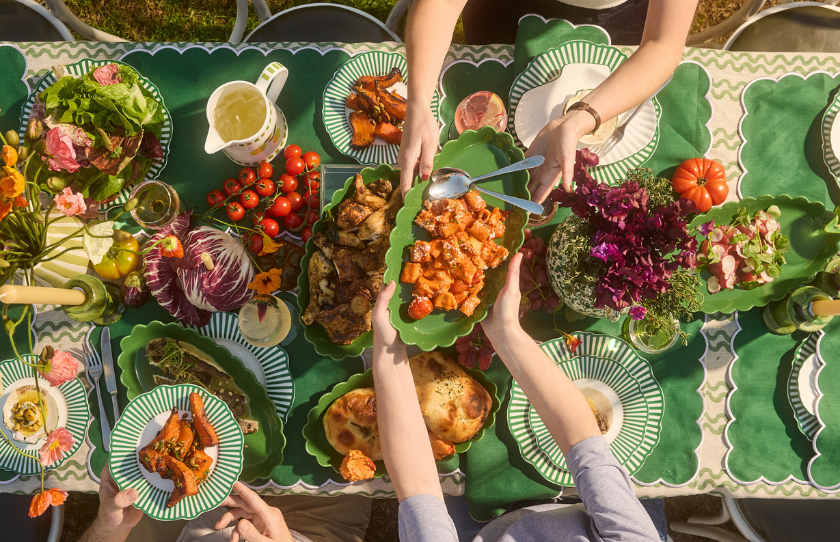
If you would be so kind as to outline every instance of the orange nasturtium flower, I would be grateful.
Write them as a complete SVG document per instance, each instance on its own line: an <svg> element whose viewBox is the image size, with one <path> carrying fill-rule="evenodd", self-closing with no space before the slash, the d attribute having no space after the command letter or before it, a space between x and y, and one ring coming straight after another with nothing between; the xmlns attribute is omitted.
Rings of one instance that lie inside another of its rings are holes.
<svg viewBox="0 0 840 542"><path fill-rule="evenodd" d="M249 289L253 289L258 294L268 295L279 289L282 283L282 272L278 269L272 269L267 272L259 273L254 280L248 285Z"/></svg>
<svg viewBox="0 0 840 542"><path fill-rule="evenodd" d="M46 511L49 506L60 506L64 503L68 495L67 491L56 489L48 489L35 495L31 502L28 515L33 518L41 515Z"/></svg>
<svg viewBox="0 0 840 542"><path fill-rule="evenodd" d="M10 167L16 165L18 156L16 149L14 147L7 145L2 145L2 151L0 151L0 156L5 164Z"/></svg>
<svg viewBox="0 0 840 542"><path fill-rule="evenodd" d="M262 256L276 252L282 245L273 241L269 236L262 232L263 242L263 247L258 256Z"/></svg>
<svg viewBox="0 0 840 542"><path fill-rule="evenodd" d="M25 186L25 181L23 176L16 168L9 166L4 166L2 169L4 175L0 179L0 194L6 198L11 199L15 198L23 193Z"/></svg>

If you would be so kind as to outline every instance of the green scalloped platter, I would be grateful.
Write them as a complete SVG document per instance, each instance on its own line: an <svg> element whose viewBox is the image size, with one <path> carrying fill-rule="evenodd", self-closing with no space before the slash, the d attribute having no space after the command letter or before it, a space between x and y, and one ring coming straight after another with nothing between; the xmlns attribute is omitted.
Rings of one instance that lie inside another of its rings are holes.
<svg viewBox="0 0 840 542"><path fill-rule="evenodd" d="M315 458L321 466L331 467L338 473L344 456L337 452L328 441L323 426L323 417L329 406L337 399L352 390L362 388L374 387L372 368L364 373L352 375L346 382L336 384L333 389L321 396L316 406L309 411L307 422L303 429L307 452ZM496 385L487 379L482 371L464 367L460 367L485 388L491 396L492 404L490 411L484 424L472 439L455 445L456 453L464 453L471 447L472 443L479 441L484 435L486 431L494 425L496 416L500 406ZM375 461L376 469L374 477L378 478L387 473L384 461Z"/></svg>
<svg viewBox="0 0 840 542"><path fill-rule="evenodd" d="M447 311L435 310L420 321L409 318L407 311L412 299L412 285L399 283L398 290L389 303L391 321L405 343L416 345L428 352L440 346L451 346L458 337L468 335L476 324L484 319L490 306L494 303L500 290L504 284L509 261L509 257L500 267L486 271L482 301L471 316L466 317L457 310ZM453 167L465 170L473 177L485 174L524 159L522 151L516 147L510 134L496 132L493 128L485 127L478 131L465 131L458 139L447 142L434 161L434 168ZM403 264L409 260L410 246L417 240L430 240L430 234L413 223L427 196L428 183L418 183L406 195L403 208L397 213L395 226L390 237L391 247L386 255L387 268L384 277L385 284L392 280L398 281ZM506 232L497 242L505 246L512 256L518 251L524 240L524 228L527 223L527 213L490 196L482 195L489 207L499 207L503 210L513 210L505 222ZM527 187L529 177L527 171L520 171L480 183L483 188L525 199L531 199Z"/></svg>
<svg viewBox="0 0 840 542"><path fill-rule="evenodd" d="M731 290L722 290L716 294L709 294L706 287L706 281L709 276L708 270L700 274L702 293L706 296L701 311L707 314L719 312L729 314L736 310L745 311L755 307L762 307L773 301L781 299L789 292L807 282L827 264L828 260L836 254L840 245L840 230L837 226L838 217L819 202L812 202L803 197L792 198L786 195L773 196L766 195L756 198L746 198L740 201L727 203L704 214L698 215L690 224L690 229L714 219L716 225L731 223L739 207L745 207L750 217L758 210L765 210L774 204L782 211L779 220L782 233L790 239L790 249L785 255L787 263L781 266L781 276L772 282L750 290L744 290L737 287ZM705 236L698 234L698 239L701 243Z"/></svg>
<svg viewBox="0 0 840 542"><path fill-rule="evenodd" d="M239 359L233 356L227 348L216 343L212 338L203 336L191 329L187 329L176 323L165 324L155 320L149 324L135 326L130 334L120 341L121 352L116 363L122 368L120 379L127 389L127 395L130 400L154 388L148 373L149 367L144 351L147 344L154 338L167 337L190 344L205 353L227 372L248 397L253 417L259 422L258 432L245 435L244 464L240 479L245 482L269 477L276 466L282 463L286 441L283 431L283 423L277 414L275 406L269 398L265 389Z"/></svg>
<svg viewBox="0 0 840 542"><path fill-rule="evenodd" d="M340 360L349 357L358 357L367 348L373 346L373 334L372 330L360 336L349 345L339 345L331 342L324 328L318 322L308 326L301 322L306 340L312 344L318 353L336 360ZM304 271L298 277L299 294L296 298L301 316L305 311L310 299L308 275L306 271L312 255L317 248L310 239L306 244L306 252L301 261L301 267ZM365 168L360 171L365 185L384 178L391 180L395 188L399 187L399 171L386 164L382 164L376 168ZM350 177L345 183L343 188L335 192L331 201L322 210L321 218L312 228L313 235L324 230L326 226L328 211L337 206L346 198L353 184L355 177Z"/></svg>

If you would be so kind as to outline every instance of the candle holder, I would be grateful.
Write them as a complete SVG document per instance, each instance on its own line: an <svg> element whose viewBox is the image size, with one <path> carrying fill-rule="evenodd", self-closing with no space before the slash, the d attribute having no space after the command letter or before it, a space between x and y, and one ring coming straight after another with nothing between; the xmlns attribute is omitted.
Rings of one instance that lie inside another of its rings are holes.
<svg viewBox="0 0 840 542"><path fill-rule="evenodd" d="M80 290L85 293L85 302L80 305L61 305L61 309L72 319L81 322L92 322L98 325L108 325L119 320L125 311L125 307L120 296L119 288L110 283L106 283L90 275L79 275L65 282L64 288Z"/></svg>

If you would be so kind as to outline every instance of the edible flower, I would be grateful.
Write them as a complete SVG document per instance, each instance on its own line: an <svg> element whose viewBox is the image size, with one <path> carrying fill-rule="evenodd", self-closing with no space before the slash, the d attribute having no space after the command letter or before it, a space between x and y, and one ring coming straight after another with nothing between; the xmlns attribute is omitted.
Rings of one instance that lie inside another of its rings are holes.
<svg viewBox="0 0 840 542"><path fill-rule="evenodd" d="M169 258L183 258L184 252L181 242L175 235L170 234L162 239L160 246L162 256Z"/></svg>
<svg viewBox="0 0 840 542"><path fill-rule="evenodd" d="M9 165L2 167L3 175L0 179L0 195L9 199L13 199L22 194L25 187L25 181L23 175L15 168Z"/></svg>
<svg viewBox="0 0 840 542"><path fill-rule="evenodd" d="M273 292L279 289L282 283L282 272L278 269L274 268L267 272L260 273L256 276L255 280L248 284L248 288L255 290L257 294L269 295Z"/></svg>
<svg viewBox="0 0 840 542"><path fill-rule="evenodd" d="M23 196L18 196L12 200L9 200L5 198L0 198L0 221L7 216L11 210L13 206L15 207L24 208L28 206L28 203Z"/></svg>
<svg viewBox="0 0 840 542"><path fill-rule="evenodd" d="M47 132L46 139L46 150L48 155L43 158L50 170L57 171L65 170L72 173L78 170L81 166L75 161L75 152L72 140L70 136L62 130L52 129Z"/></svg>
<svg viewBox="0 0 840 542"><path fill-rule="evenodd" d="M43 370L39 368L38 373L49 382L51 386L58 386L76 377L78 370L79 361L69 353L62 351L57 351L47 361L46 366Z"/></svg>
<svg viewBox="0 0 840 542"><path fill-rule="evenodd" d="M86 214L87 210L87 205L84 196L80 193L76 193L74 194L72 189L68 187L65 187L62 192L56 195L54 199L57 209L65 215L69 217Z"/></svg>
<svg viewBox="0 0 840 542"><path fill-rule="evenodd" d="M715 229L715 224L714 219L710 221L702 224L697 227L697 229L702 235L707 236Z"/></svg>
<svg viewBox="0 0 840 542"><path fill-rule="evenodd" d="M66 500L68 495L67 491L53 488L41 492L35 495L31 502L28 515L32 518L40 516L51 506L61 506Z"/></svg>
<svg viewBox="0 0 840 542"><path fill-rule="evenodd" d="M60 427L49 433L45 443L40 450L40 461L42 465L47 466L61 460L66 452L69 452L74 444L74 439L71 433L65 427Z"/></svg>
<svg viewBox="0 0 840 542"><path fill-rule="evenodd" d="M562 330L558 330L564 337L566 343L569 348L571 354L573 354L576 350L582 343L580 339Z"/></svg>
<svg viewBox="0 0 840 542"><path fill-rule="evenodd" d="M645 308L639 305L634 305L636 306L631 307L629 311L630 316L635 320L643 320L647 312Z"/></svg>
<svg viewBox="0 0 840 542"><path fill-rule="evenodd" d="M263 242L263 247L258 256L262 256L276 252L282 245L273 241L269 236L262 232Z"/></svg>
<svg viewBox="0 0 840 542"><path fill-rule="evenodd" d="M9 145L2 145L2 151L0 151L0 156L5 164L5 165L10 167L15 165L17 162L18 156L17 152L15 148Z"/></svg>

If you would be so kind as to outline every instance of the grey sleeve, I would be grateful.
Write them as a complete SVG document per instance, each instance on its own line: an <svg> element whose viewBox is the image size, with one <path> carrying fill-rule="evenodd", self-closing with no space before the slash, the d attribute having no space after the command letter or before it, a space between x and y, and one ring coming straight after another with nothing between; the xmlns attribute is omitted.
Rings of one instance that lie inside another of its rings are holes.
<svg viewBox="0 0 840 542"><path fill-rule="evenodd" d="M429 494L423 494L410 497L401 502L399 508L399 537L401 542L458 542L458 536L454 523L449 515L444 501L437 497Z"/></svg>
<svg viewBox="0 0 840 542"><path fill-rule="evenodd" d="M645 541L659 541L659 537L650 518L633 492L633 487L626 470L622 468L612 454L608 444L601 435L583 440L571 449L567 457L567 463L574 478L576 488L582 500L587 513L591 519L591 528L604 541L640 542Z"/></svg>

